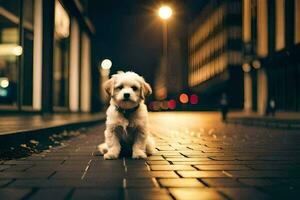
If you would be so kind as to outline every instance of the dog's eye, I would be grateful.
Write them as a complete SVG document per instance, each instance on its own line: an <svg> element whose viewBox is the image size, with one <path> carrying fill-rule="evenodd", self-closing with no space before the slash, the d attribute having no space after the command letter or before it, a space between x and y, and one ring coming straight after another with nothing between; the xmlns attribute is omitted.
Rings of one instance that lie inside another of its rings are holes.
<svg viewBox="0 0 300 200"><path fill-rule="evenodd" d="M117 87L115 88L119 90L123 89L123 85L121 85Z"/></svg>
<svg viewBox="0 0 300 200"><path fill-rule="evenodd" d="M134 86L132 86L132 90L135 91L139 90L138 89L138 87Z"/></svg>

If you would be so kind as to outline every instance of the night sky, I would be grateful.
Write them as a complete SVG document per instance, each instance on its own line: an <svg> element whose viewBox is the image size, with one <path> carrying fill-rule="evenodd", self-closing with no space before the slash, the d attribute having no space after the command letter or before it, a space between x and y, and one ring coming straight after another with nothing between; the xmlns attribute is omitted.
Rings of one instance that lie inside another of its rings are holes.
<svg viewBox="0 0 300 200"><path fill-rule="evenodd" d="M164 3L163 1L145 0L88 0L88 14L92 21L96 29L96 35L94 40L96 61L98 62L105 58L111 59L113 63L112 72L113 73L119 70L125 71L130 70L134 71L142 75L152 84L155 73L155 70L159 64L159 61L162 54L162 23L157 14L157 10L160 5ZM169 32L182 32L187 30L178 30L178 24L186 24L191 21L203 6L205 0L180 0L176 1L164 1L173 7L174 15L169 23Z"/></svg>

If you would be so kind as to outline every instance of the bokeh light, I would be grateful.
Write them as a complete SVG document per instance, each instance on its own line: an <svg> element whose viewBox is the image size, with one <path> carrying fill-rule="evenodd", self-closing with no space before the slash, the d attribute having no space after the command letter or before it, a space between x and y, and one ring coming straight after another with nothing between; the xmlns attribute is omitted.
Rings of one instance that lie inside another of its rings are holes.
<svg viewBox="0 0 300 200"><path fill-rule="evenodd" d="M197 104L198 104L199 100L198 96L196 94L192 94L190 97L190 103L194 105Z"/></svg>
<svg viewBox="0 0 300 200"><path fill-rule="evenodd" d="M168 108L172 110L176 108L176 101L173 99L172 99L168 101Z"/></svg>
<svg viewBox="0 0 300 200"><path fill-rule="evenodd" d="M250 72L251 68L250 64L248 63L244 63L242 66L243 71L246 72Z"/></svg>
<svg viewBox="0 0 300 200"><path fill-rule="evenodd" d="M101 63L101 67L104 69L110 69L112 65L112 64L111 60L107 59L104 59Z"/></svg>
<svg viewBox="0 0 300 200"><path fill-rule="evenodd" d="M3 88L7 88L9 85L9 80L6 78L2 79L0 82L0 86Z"/></svg>
<svg viewBox="0 0 300 200"><path fill-rule="evenodd" d="M180 102L184 104L188 103L189 99L188 95L184 93L182 93L179 98Z"/></svg>

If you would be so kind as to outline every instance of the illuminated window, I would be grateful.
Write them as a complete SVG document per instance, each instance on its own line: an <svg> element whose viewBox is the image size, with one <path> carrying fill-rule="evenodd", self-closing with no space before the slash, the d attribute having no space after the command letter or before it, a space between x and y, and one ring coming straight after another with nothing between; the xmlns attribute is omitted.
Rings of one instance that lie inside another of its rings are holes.
<svg viewBox="0 0 300 200"><path fill-rule="evenodd" d="M267 0L260 0L259 4L257 4L257 46L257 54L262 57L263 57L267 56L268 52L268 23L267 14L268 16L267 9Z"/></svg>
<svg viewBox="0 0 300 200"><path fill-rule="evenodd" d="M280 50L280 49L284 48L285 44L285 11L284 13L285 7L285 0L276 0L276 5L275 3L276 9L276 20L275 24L276 28L275 27L276 37L276 50Z"/></svg>
<svg viewBox="0 0 300 200"><path fill-rule="evenodd" d="M251 38L251 0L244 0L243 3L243 41L246 43L250 42Z"/></svg>

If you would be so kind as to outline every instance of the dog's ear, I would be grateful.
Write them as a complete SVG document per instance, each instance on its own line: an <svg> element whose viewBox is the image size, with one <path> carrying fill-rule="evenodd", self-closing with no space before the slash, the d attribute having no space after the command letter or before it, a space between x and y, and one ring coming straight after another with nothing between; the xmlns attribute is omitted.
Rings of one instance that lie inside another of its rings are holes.
<svg viewBox="0 0 300 200"><path fill-rule="evenodd" d="M144 97L150 96L148 95L152 94L152 89L150 85L148 83L144 82L142 83L141 92L141 98L144 99L146 98Z"/></svg>
<svg viewBox="0 0 300 200"><path fill-rule="evenodd" d="M112 96L113 95L114 85L114 78L110 78L110 79L105 82L104 82L103 86L105 91L106 91L108 95Z"/></svg>

